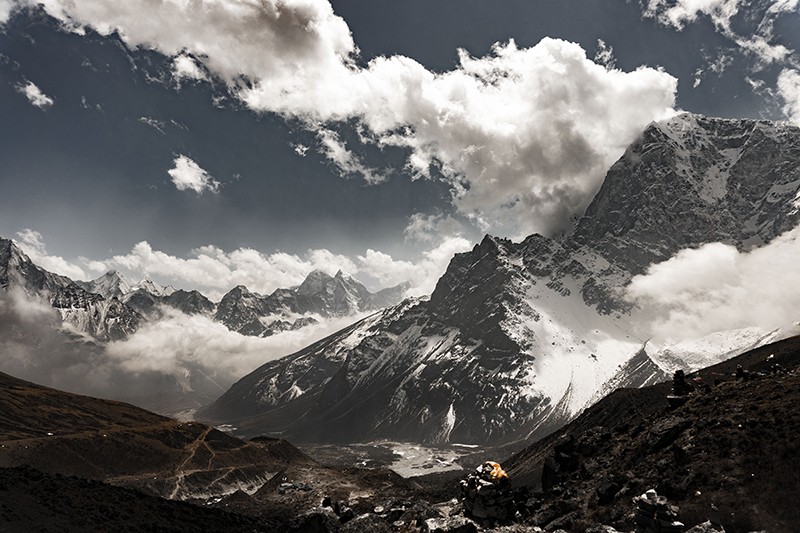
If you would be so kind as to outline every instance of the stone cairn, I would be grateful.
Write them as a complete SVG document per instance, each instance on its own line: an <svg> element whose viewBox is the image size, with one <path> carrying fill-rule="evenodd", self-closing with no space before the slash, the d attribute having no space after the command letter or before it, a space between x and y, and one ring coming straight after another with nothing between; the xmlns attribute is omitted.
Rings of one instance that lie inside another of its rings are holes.
<svg viewBox="0 0 800 533"><path fill-rule="evenodd" d="M684 524L677 520L679 509L676 505L670 505L667 499L662 496L658 496L655 490L651 489L640 496L634 498L633 501L636 506L634 520L637 532L648 533L682 533L685 528Z"/></svg>
<svg viewBox="0 0 800 533"><path fill-rule="evenodd" d="M676 408L687 402L687 396L695 389L687 380L683 370L680 369L675 371L673 377L672 394L667 396L667 401L672 408Z"/></svg>
<svg viewBox="0 0 800 533"><path fill-rule="evenodd" d="M514 497L507 474L497 462L487 461L479 467L465 479L460 482L463 503L466 514L476 519L505 521L514 517L515 508L514 503Z"/></svg>

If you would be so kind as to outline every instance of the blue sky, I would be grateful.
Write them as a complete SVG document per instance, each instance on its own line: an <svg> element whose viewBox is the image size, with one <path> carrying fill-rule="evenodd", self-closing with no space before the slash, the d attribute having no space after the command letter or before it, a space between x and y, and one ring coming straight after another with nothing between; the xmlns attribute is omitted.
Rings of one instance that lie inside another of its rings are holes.
<svg viewBox="0 0 800 533"><path fill-rule="evenodd" d="M92 278L111 268L218 295L240 282L262 292L297 283L313 268L348 271L374 289L411 279L419 292L428 292L454 252L466 250L486 233L519 238L535 231L552 234L568 231L601 184L605 171L646 124L682 110L715 116L800 120L800 19L797 1L595 0L523 1L431 0L314 0L113 2L109 0L47 1L0 0L0 133L0 235L17 239L44 266L78 278Z"/></svg>

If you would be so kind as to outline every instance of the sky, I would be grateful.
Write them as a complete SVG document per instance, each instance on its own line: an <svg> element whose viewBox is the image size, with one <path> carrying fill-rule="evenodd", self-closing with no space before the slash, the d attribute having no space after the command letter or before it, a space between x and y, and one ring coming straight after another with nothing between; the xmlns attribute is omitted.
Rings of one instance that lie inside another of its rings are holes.
<svg viewBox="0 0 800 533"><path fill-rule="evenodd" d="M519 239L536 231L550 236L567 232L600 187L605 172L648 123L685 111L717 116L800 121L800 9L797 0L565 0L543 1L501 0L129 0L0 0L0 236L16 239L39 265L77 279L91 279L111 268L182 288L197 288L216 299L238 283L263 293L298 284L312 269L344 270L374 290L410 280L417 295L429 293L454 253L471 248L485 233Z"/></svg>

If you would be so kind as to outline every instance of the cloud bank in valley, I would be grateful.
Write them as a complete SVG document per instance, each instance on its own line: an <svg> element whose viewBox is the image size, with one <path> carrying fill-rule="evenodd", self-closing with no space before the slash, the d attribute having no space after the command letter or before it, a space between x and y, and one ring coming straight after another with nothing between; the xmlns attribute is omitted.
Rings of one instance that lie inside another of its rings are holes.
<svg viewBox="0 0 800 533"><path fill-rule="evenodd" d="M239 378L265 363L297 351L353 323L362 316L325 319L318 317L319 322L295 331L285 331L267 338L249 337L229 330L223 325L204 315L186 315L177 310L164 307L164 318L146 324L126 340L111 342L106 349L110 360L128 373L156 372L167 375L182 376L198 370L212 379L220 388L216 393L221 394Z"/></svg>
<svg viewBox="0 0 800 533"><path fill-rule="evenodd" d="M296 331L283 332L268 338L249 337L230 331L223 325L203 315L186 315L171 308L163 308L164 319L146 324L127 339L103 345L68 333L62 329L60 315L48 303L30 297L20 290L13 289L8 292L0 291L0 350L4 355L0 360L0 371L37 383L79 393L119 399L148 401L148 396L174 394L180 390L198 393L212 399L223 392L239 378L264 363L296 351L348 325L360 317L326 319Z"/></svg>
<svg viewBox="0 0 800 533"><path fill-rule="evenodd" d="M361 163L353 150L331 134L328 123L358 124L361 142L380 147L399 147L407 152L406 173L413 177L443 178L451 185L453 206L484 230L518 238L536 231L551 233L566 228L571 217L581 212L600 185L605 171L647 123L673 114L677 80L659 69L642 67L628 73L593 62L578 44L548 38L529 48L520 48L512 41L496 44L489 56L475 58L460 50L456 68L439 74L404 56L378 57L366 64L359 63L358 49L345 21L336 15L327 0L266 0L258 3L229 0L199 0L195 2L86 0L81 2L51 0L42 6L68 29L79 33L91 28L104 35L116 32L129 47L153 49L173 58L176 73L196 79L202 68L227 84L232 93L253 110L295 118L319 135L319 149L345 173L361 173L369 182L381 181L382 173ZM22 5L33 5L33 0L21 0Z"/></svg>
<svg viewBox="0 0 800 533"><path fill-rule="evenodd" d="M788 325L800 319L800 272L796 267L800 258L800 226L781 235L762 247L741 253L733 246L717 243L710 243L695 249L682 250L669 260L651 266L645 274L634 277L626 289L627 297L638 305L642 312L633 316L644 323L648 334L667 341L701 337L714 332L755 326L770 330Z"/></svg>

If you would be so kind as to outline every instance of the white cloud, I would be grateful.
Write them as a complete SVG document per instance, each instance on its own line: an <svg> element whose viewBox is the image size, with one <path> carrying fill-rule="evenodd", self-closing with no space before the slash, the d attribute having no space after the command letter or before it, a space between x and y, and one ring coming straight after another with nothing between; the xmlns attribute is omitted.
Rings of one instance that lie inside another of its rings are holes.
<svg viewBox="0 0 800 533"><path fill-rule="evenodd" d="M297 143L292 146L294 151L297 155L301 157L305 157L309 149L309 146L307 146L301 143Z"/></svg>
<svg viewBox="0 0 800 533"><path fill-rule="evenodd" d="M583 210L599 187L605 171L649 122L672 114L677 80L662 71L644 67L628 73L592 63L578 44L547 38L531 48L521 49L512 42L496 45L489 56L474 59L461 50L459 65L452 71L434 74L412 59L399 56L377 58L361 68L352 60L359 54L347 25L325 0L264 0L256 3L227 0L169 1L49 0L44 7L76 32L88 24L104 35L116 30L130 47L148 47L173 57L189 53L210 72L228 83L234 93L254 110L298 118L321 135L321 147L344 172L362 172L373 181L381 172L371 171L330 134L329 122L357 123L364 130L363 141L382 146L397 146L409 149L408 170L413 176L430 176L432 167L441 171L452 187L454 205L488 231L513 236L565 228L571 216Z"/></svg>
<svg viewBox="0 0 800 533"><path fill-rule="evenodd" d="M173 76L178 80L188 79L189 80L204 80L208 78L205 73L191 56L181 54L173 59Z"/></svg>
<svg viewBox="0 0 800 533"><path fill-rule="evenodd" d="M688 24L694 22L702 16L708 17L716 27L717 31L740 46L743 50L755 56L764 66L785 60L794 52L784 46L773 42L775 20L784 13L797 13L799 0L769 0L755 4L744 0L648 0L645 10L645 16L654 18L663 24L681 30ZM745 11L749 20L758 22L752 32L743 34L733 29L734 19Z"/></svg>
<svg viewBox="0 0 800 533"><path fill-rule="evenodd" d="M162 121L160 121L151 117L142 116L137 120L141 123L151 127L160 133L160 134L165 135L165 130L166 124Z"/></svg>
<svg viewBox="0 0 800 533"><path fill-rule="evenodd" d="M460 222L449 215L443 215L439 214L427 215L423 213L415 213L409 218L409 222L404 231L405 241L416 242L430 242L438 240L445 236L462 236L466 229Z"/></svg>
<svg viewBox="0 0 800 533"><path fill-rule="evenodd" d="M286 331L267 338L249 337L230 331L223 325L203 315L186 315L174 309L163 307L164 318L146 324L126 340L113 342L108 345L107 352L112 360L127 372L138 373L150 371L179 376L198 369L213 377L223 390L227 389L233 382L266 362L292 353L353 323L357 318L351 317L323 320L295 331Z"/></svg>
<svg viewBox="0 0 800 533"><path fill-rule="evenodd" d="M136 244L129 253L98 260L81 257L79 261L92 275L88 276L83 268L60 257L48 255L40 233L26 228L17 234L21 240L20 245L35 263L50 271L76 279L86 280L113 269L121 270L131 279L155 279L184 289L197 289L216 302L234 286L243 285L252 291L267 295L279 288L287 288L300 285L313 270L321 270L332 276L340 270L359 279L374 290L409 281L412 285L408 295L421 295L431 293L439 277L443 274L453 254L469 250L472 246L471 242L460 236L439 237L438 244L420 253L420 257L412 261L396 259L383 252L370 249L363 254L352 258L323 249L312 249L301 255L279 252L265 254L250 248L241 248L228 252L210 244L193 250L188 258L179 257L154 249L146 240Z"/></svg>
<svg viewBox="0 0 800 533"><path fill-rule="evenodd" d="M346 257L334 254L326 250L309 250L304 257L279 251L268 256L250 248L241 248L228 253L217 247L209 245L194 250L191 258L180 258L161 251L153 250L149 243L142 241L134 246L129 254L117 255L102 262L108 267L125 269L142 278L158 277L169 280L177 286L198 288L217 298L235 286L244 284L251 290L267 295L278 288L299 285L312 270L321 269L332 275L339 269L353 273L356 269L355 264Z"/></svg>
<svg viewBox="0 0 800 533"><path fill-rule="evenodd" d="M42 92L41 89L32 82L29 81L25 84L20 84L15 87L17 91L25 96L32 105L41 109L46 109L54 104L54 100Z"/></svg>
<svg viewBox="0 0 800 533"><path fill-rule="evenodd" d="M608 69L613 69L616 65L616 60L614 56L613 47L609 45L602 39L597 39L597 47L593 61L596 63L604 66Z"/></svg>
<svg viewBox="0 0 800 533"><path fill-rule="evenodd" d="M626 290L628 298L637 303L642 311L634 317L645 321L649 334L670 341L700 337L715 332L756 326L768 330L780 327L800 319L800 271L796 267L800 259L800 227L785 233L764 246L748 252L739 252L735 247L719 243L707 244L699 248L682 250L669 260L651 266L645 274L634 277Z"/></svg>
<svg viewBox="0 0 800 533"><path fill-rule="evenodd" d="M469 251L472 247L472 242L460 237L450 237L444 239L438 246L423 253L420 259L413 261L396 260L386 253L369 249L364 255L358 256L359 272L379 281L385 286L392 286L405 281L411 282L412 286L406 293L410 296L418 296L430 294L433 290L437 281L445 271L454 254Z"/></svg>
<svg viewBox="0 0 800 533"><path fill-rule="evenodd" d="M188 190L201 194L205 191L209 191L213 193L218 193L221 184L213 178L193 160L184 155L178 155L174 161L174 168L167 171L177 189L181 191Z"/></svg>
<svg viewBox="0 0 800 533"><path fill-rule="evenodd" d="M9 20L12 13L16 7L16 3L15 0L0 0L0 25L5 24Z"/></svg>
<svg viewBox="0 0 800 533"><path fill-rule="evenodd" d="M793 69L784 69L779 76L777 86L780 97L784 100L785 104L783 110L787 117L798 126L800 126L800 71Z"/></svg>
<svg viewBox="0 0 800 533"><path fill-rule="evenodd" d="M66 276L74 280L85 280L89 278L81 267L70 262L59 256L53 256L48 254L41 234L39 232L26 228L16 234L21 239L18 243L34 263L49 271Z"/></svg>
<svg viewBox="0 0 800 533"><path fill-rule="evenodd" d="M449 237L431 249L421 253L421 258L413 261L397 260L388 254L370 249L353 259L322 249L310 250L303 256L279 252L267 255L252 249L242 248L228 253L214 246L205 246L193 251L193 258L180 258L154 249L145 241L138 243L128 254L116 256L98 263L107 269L116 268L130 272L133 279L154 277L166 280L176 286L197 288L216 301L226 292L237 285L244 285L253 291L267 295L276 289L299 285L312 270L321 270L333 275L339 270L354 276L373 287L386 287L409 281L413 286L408 294L421 295L431 292L437 280L444 272L453 254L471 249L472 244L462 237Z"/></svg>
<svg viewBox="0 0 800 533"><path fill-rule="evenodd" d="M368 183L373 184L383 182L386 178L375 170L368 167L361 161L359 157L347 148L346 143L341 140L337 133L329 129L321 128L318 132L318 137L320 144L322 153L333 163L342 175L361 175ZM296 153L300 155L305 155L299 152L295 149Z"/></svg>

